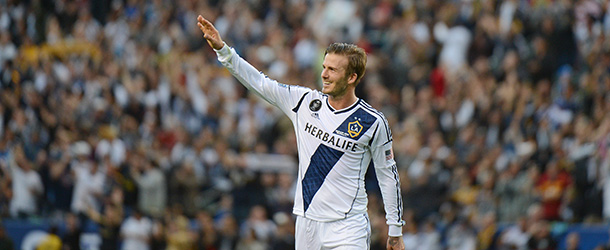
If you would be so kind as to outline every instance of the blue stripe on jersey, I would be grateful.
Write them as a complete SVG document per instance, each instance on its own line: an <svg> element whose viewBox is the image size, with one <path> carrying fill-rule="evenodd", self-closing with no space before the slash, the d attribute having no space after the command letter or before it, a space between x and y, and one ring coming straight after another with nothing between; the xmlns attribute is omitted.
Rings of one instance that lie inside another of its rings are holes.
<svg viewBox="0 0 610 250"><path fill-rule="evenodd" d="M297 104L292 110L292 111L296 113L301 105L303 100L304 100L305 96L310 92L306 92L300 99Z"/></svg>
<svg viewBox="0 0 610 250"><path fill-rule="evenodd" d="M394 178L396 182L397 207L398 217L398 221L396 222L401 222L402 220L402 199L400 189L400 183L397 168L396 164L395 163L392 167L392 171Z"/></svg>
<svg viewBox="0 0 610 250"><path fill-rule="evenodd" d="M302 189L304 204L304 210L306 212L315 194L319 189L330 171L341 157L344 152L331 148L322 144L320 144L310 159L310 164L302 181Z"/></svg>
<svg viewBox="0 0 610 250"><path fill-rule="evenodd" d="M336 134L357 140L373 125L376 120L376 118L368 112L361 108L352 113L334 132Z"/></svg>
<svg viewBox="0 0 610 250"><path fill-rule="evenodd" d="M368 145L371 146L373 141L374 141L375 137L375 136L377 133L377 131L379 127L379 125L377 125L374 132L373 133L370 140L369 141Z"/></svg>
<svg viewBox="0 0 610 250"><path fill-rule="evenodd" d="M333 112L336 110L329 104L328 98L326 98L326 102L327 106L329 109L330 110ZM325 97L327 96L325 95L324 95Z"/></svg>

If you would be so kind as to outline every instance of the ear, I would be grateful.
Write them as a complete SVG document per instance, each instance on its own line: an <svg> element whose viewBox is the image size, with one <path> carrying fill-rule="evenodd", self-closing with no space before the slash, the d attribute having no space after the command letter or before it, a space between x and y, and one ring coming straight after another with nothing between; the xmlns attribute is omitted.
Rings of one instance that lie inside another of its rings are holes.
<svg viewBox="0 0 610 250"><path fill-rule="evenodd" d="M356 73L352 73L348 78L347 80L348 84L354 84L355 86L356 81L358 77L358 76Z"/></svg>

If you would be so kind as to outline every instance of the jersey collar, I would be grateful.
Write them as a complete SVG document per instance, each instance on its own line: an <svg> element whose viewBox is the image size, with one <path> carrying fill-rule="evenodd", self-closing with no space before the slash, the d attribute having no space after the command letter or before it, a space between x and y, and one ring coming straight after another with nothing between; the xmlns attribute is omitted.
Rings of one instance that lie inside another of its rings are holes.
<svg viewBox="0 0 610 250"><path fill-rule="evenodd" d="M326 96L326 104L330 111L331 110L335 114L339 114L347 112L351 110L357 106L361 101L360 97L354 104L350 105L350 106L340 110L336 110L329 104L328 100L328 96Z"/></svg>

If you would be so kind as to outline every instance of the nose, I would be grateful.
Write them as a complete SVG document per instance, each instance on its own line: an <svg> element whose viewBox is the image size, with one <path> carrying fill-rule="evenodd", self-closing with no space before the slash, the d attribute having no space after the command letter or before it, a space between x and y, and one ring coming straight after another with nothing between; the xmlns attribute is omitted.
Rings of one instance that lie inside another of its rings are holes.
<svg viewBox="0 0 610 250"><path fill-rule="evenodd" d="M321 73L321 78L323 79L327 79L328 77L327 69L323 69Z"/></svg>

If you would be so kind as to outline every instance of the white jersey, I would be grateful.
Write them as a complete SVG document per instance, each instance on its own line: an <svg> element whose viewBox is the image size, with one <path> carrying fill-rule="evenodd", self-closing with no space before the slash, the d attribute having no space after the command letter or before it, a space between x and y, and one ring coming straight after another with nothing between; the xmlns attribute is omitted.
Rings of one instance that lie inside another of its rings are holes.
<svg viewBox="0 0 610 250"><path fill-rule="evenodd" d="M402 203L398 175L392 149L392 138L388 123L383 114L377 111L364 101L360 99L351 106L341 110L335 110L328 104L328 96L318 91L303 87L285 85L270 79L243 59L231 48L226 45L220 50L216 51L220 62L246 87L273 105L281 109L292 121L297 136L299 162L298 179L293 211L294 214L318 221L332 221L342 219L353 215L366 213L367 201L364 179L369 164L372 159L382 194L387 222L390 227L389 236L401 236L402 216Z"/></svg>

